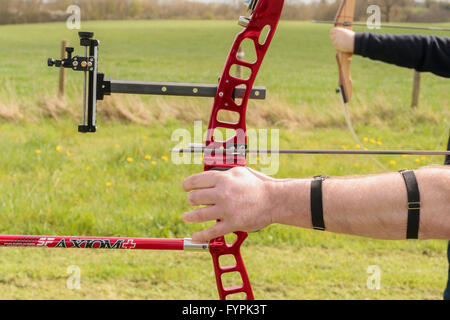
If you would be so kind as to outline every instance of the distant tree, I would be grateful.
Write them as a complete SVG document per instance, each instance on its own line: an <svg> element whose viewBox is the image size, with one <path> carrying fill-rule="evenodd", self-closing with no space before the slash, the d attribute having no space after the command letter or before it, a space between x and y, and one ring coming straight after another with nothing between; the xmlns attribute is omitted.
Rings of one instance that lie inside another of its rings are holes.
<svg viewBox="0 0 450 320"><path fill-rule="evenodd" d="M400 10L406 6L406 4L410 1L406 0L376 0L372 3L380 6L384 19L385 22L391 22L393 14L394 14L395 10Z"/></svg>
<svg viewBox="0 0 450 320"><path fill-rule="evenodd" d="M53 21L64 21L68 16L66 9L71 5L77 5L81 7L83 21L89 20L162 19L235 19L240 15L248 14L244 9L243 0L230 0L218 3L201 2L185 0L0 0L0 24L27 23ZM423 2L418 2L414 0L358 0L355 12L355 20L364 20L367 16L367 9L369 5L376 4L380 6L383 14L383 21L390 22L394 19L398 21L417 22L441 22L450 21L450 1L427 0ZM287 1L283 13L283 20L333 20L342 0L329 1L325 0L307 2Z"/></svg>
<svg viewBox="0 0 450 320"><path fill-rule="evenodd" d="M0 23L4 24L13 23L12 19L11 19L13 15L11 7L11 1L9 0L0 0Z"/></svg>

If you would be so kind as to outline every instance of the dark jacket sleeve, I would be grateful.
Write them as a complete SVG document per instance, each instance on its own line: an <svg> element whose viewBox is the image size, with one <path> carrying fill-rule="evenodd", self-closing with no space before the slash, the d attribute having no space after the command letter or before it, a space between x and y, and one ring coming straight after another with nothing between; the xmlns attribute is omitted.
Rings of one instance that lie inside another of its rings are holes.
<svg viewBox="0 0 450 320"><path fill-rule="evenodd" d="M442 77L450 78L450 37L443 37L420 35L395 35L364 33L357 33L355 41L355 54L375 60L381 61L403 67L414 69L420 72L430 72Z"/></svg>

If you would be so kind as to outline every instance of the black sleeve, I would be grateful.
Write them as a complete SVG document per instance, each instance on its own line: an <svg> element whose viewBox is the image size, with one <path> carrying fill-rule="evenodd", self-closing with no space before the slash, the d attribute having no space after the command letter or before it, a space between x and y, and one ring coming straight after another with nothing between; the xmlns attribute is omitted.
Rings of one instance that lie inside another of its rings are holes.
<svg viewBox="0 0 450 320"><path fill-rule="evenodd" d="M420 72L430 72L439 76L450 78L450 37L443 37L420 35L395 35L364 33L356 33L355 46L355 54L375 60L381 61L403 67L414 69Z"/></svg>

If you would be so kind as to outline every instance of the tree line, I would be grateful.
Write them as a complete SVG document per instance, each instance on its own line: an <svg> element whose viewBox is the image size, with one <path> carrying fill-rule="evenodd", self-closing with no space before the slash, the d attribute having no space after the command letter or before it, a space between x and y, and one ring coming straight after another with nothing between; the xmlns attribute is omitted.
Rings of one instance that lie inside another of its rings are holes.
<svg viewBox="0 0 450 320"><path fill-rule="evenodd" d="M0 0L0 24L13 24L64 21L70 16L66 11L70 5L78 5L81 9L81 17L83 21L92 20L156 19L235 19L238 15L246 13L242 0L230 0L225 3L208 3L183 0L52 0ZM450 1L427 0L423 2L418 2L414 0L359 0L355 14L355 20L364 20L367 16L366 10L369 5L375 4L380 6L384 22L450 22ZM300 1L288 1L284 10L283 19L288 20L333 20L341 0L334 1L320 0L315 2L307 3Z"/></svg>

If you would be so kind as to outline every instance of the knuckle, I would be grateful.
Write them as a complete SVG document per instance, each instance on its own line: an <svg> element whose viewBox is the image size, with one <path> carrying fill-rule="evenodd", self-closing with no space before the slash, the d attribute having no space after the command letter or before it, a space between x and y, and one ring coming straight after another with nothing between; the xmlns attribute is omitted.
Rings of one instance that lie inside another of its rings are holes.
<svg viewBox="0 0 450 320"><path fill-rule="evenodd" d="M199 209L196 213L197 219L199 221L206 221L207 217L207 212L204 210L207 208L203 208Z"/></svg>
<svg viewBox="0 0 450 320"><path fill-rule="evenodd" d="M195 175L191 177L189 183L190 181L190 185L193 186L198 184L199 183L199 179L200 179L199 175Z"/></svg>
<svg viewBox="0 0 450 320"><path fill-rule="evenodd" d="M232 191L228 188L224 188L218 195L219 198L221 203L223 204L227 204L228 203L233 199L233 195Z"/></svg>
<svg viewBox="0 0 450 320"><path fill-rule="evenodd" d="M211 234L211 230L208 229L198 233L199 238L203 241L207 241L213 238L213 235Z"/></svg>
<svg viewBox="0 0 450 320"><path fill-rule="evenodd" d="M201 212L197 210L193 215L193 218L196 223L199 223L204 221L202 217L202 216Z"/></svg>
<svg viewBox="0 0 450 320"><path fill-rule="evenodd" d="M239 175L245 171L246 169L243 167L236 167L232 169L231 168L230 173L232 173L232 175Z"/></svg>
<svg viewBox="0 0 450 320"><path fill-rule="evenodd" d="M229 173L227 172L211 171L209 171L213 173L211 173L216 179L218 183L225 182L228 177Z"/></svg>
<svg viewBox="0 0 450 320"><path fill-rule="evenodd" d="M192 193L188 194L187 199L189 204L193 206L197 205L197 200L196 193L194 192L190 192Z"/></svg>

